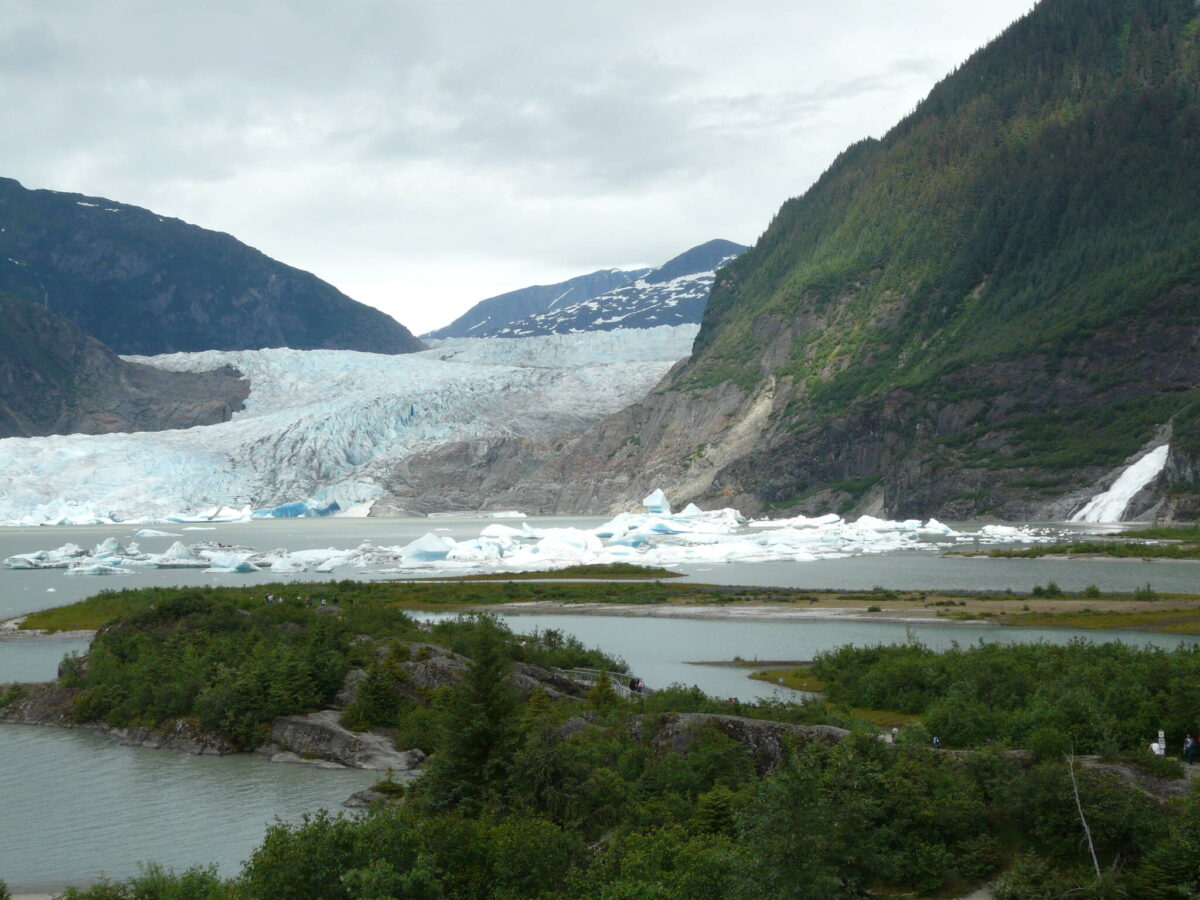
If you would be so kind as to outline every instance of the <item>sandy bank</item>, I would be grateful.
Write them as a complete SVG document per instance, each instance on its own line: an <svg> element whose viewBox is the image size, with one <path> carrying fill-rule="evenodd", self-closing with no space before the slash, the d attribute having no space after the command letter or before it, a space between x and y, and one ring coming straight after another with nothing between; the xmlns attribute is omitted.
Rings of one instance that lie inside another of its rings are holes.
<svg viewBox="0 0 1200 900"><path fill-rule="evenodd" d="M26 619L27 615L0 621L0 641L34 640L43 639L49 640L90 639L97 633L93 630L54 631L50 632L37 629L21 629L20 625Z"/></svg>
<svg viewBox="0 0 1200 900"><path fill-rule="evenodd" d="M509 603L479 607L490 612L516 614L561 614L659 618L682 618L712 620L787 621L805 620L812 621L887 621L926 624L969 624L996 625L986 620L939 619L935 610L905 609L882 609L877 612L867 612L866 607L798 607L790 605L665 605L590 603L562 603L538 601Z"/></svg>

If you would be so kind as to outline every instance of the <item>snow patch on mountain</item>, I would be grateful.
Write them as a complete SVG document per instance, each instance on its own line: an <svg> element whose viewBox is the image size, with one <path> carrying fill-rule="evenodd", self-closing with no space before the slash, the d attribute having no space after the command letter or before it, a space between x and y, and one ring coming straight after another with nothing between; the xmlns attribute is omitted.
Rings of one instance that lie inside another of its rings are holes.
<svg viewBox="0 0 1200 900"><path fill-rule="evenodd" d="M175 371L205 371L232 364L249 378L251 389L243 410L224 423L183 430L131 434L75 435L0 440L0 470L6 474L0 496L0 524L198 521L206 515L268 510L293 515L344 510L379 496L382 473L400 457L450 441L509 436L544 438L576 432L644 395L691 346L695 326L623 333L619 339L605 333L524 340L455 340L421 353L395 356L346 351L281 349L187 353L131 359Z"/></svg>
<svg viewBox="0 0 1200 900"><path fill-rule="evenodd" d="M699 323L708 299L717 269L736 258L736 253L720 258L712 269L680 275L665 281L655 280L652 273L599 296L577 303L560 306L512 323L494 332L500 337L525 337L549 334L571 334L592 331L608 331L616 329L644 329L667 325Z"/></svg>

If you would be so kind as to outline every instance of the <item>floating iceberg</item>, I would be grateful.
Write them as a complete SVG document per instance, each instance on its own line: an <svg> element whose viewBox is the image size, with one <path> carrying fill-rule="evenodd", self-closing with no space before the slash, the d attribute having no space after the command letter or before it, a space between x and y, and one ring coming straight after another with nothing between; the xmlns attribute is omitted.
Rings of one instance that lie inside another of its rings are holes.
<svg viewBox="0 0 1200 900"><path fill-rule="evenodd" d="M538 527L522 521L520 528L496 522L483 526L478 537L463 541L429 532L401 547L378 546L366 540L356 547L265 551L207 543L188 546L178 540L162 554L142 554L135 543L125 547L113 537L100 542L90 554L75 544L8 557L4 564L12 569L65 568L69 574L126 574L141 568L200 568L215 574L266 572L283 575L351 569L381 573L420 574L475 571L517 571L596 563L633 562L654 566L675 566L690 563L805 561L860 555L937 549L969 542L980 544L1027 543L1054 540L1054 533L1025 526L987 525L973 531L959 531L935 520L892 521L864 515L851 523L836 515L747 522L736 509L703 511L691 504L677 515L661 511L670 508L660 490L647 497L647 513L622 513L595 529Z"/></svg>
<svg viewBox="0 0 1200 900"><path fill-rule="evenodd" d="M642 504L648 512L653 514L671 516L671 507L662 489L656 489L649 495L643 499Z"/></svg>

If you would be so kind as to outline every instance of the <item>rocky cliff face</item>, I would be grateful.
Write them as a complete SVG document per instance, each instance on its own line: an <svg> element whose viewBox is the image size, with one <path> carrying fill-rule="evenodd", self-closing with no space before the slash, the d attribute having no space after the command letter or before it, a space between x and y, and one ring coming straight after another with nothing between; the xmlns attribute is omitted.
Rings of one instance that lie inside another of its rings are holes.
<svg viewBox="0 0 1200 900"><path fill-rule="evenodd" d="M692 355L640 403L600 423L495 504L548 512L606 512L630 504L657 484L675 501L735 505L747 512L863 512L900 517L1064 517L1104 485L1106 476L1169 429L1172 455L1152 497L1137 498L1139 507L1181 517L1200 505L1200 260L1193 251L1200 242L1200 12L1191 0L1140 0L1119 6L1097 0L1047 0L949 77L886 137L851 146L807 193L786 203L756 246L719 272Z"/></svg>
<svg viewBox="0 0 1200 900"><path fill-rule="evenodd" d="M111 200L44 190L27 190L14 180L0 178L0 289L18 293L77 323L84 331L120 353L149 355L181 351L253 349L268 347L345 349L402 354L424 346L404 327L380 311L355 302L315 276L279 263L232 237Z"/></svg>
<svg viewBox="0 0 1200 900"><path fill-rule="evenodd" d="M242 404L250 389L237 371L227 368L207 373L175 373L123 361L100 342L85 335L79 327L39 306L0 292L0 438L75 433L101 433L147 431L189 427L226 421Z"/></svg>

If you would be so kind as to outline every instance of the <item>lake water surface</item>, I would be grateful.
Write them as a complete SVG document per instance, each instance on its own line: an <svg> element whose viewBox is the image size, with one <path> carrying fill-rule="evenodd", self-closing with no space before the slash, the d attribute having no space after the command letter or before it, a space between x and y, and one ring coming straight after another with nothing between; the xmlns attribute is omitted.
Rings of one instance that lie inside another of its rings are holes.
<svg viewBox="0 0 1200 900"><path fill-rule="evenodd" d="M135 873L138 860L155 860L178 868L215 861L230 875L260 840L266 825L275 815L290 821L318 808L337 808L348 795L377 779L377 773L274 764L252 757L197 757L121 746L90 732L0 725L0 876L16 891L55 890L67 884L86 884L103 872L118 878ZM811 659L818 651L843 644L917 639L936 647L982 640L1114 640L1170 646L1192 639L1132 632L1083 632L1070 629L1008 629L992 626L843 621L742 621L603 616L505 614L514 631L556 628L623 657L649 685L696 684L716 696L762 697L782 690L747 679L745 670L694 664L730 659ZM1158 591L1200 591L1200 567L1194 564L944 558L934 549L813 562L708 564L683 568L689 579L724 584L790 586L804 588L952 588L1025 591L1051 580L1071 591L1093 583L1105 589L1126 590L1149 583ZM160 553L174 541L214 540L259 548L355 547L364 540L387 546L404 544L434 528L459 540L476 536L488 520L447 518L402 520L350 519L264 521L216 526L160 526L182 536L140 539L142 549ZM60 571L0 571L0 619L78 600L102 589L176 584L211 585L316 580L312 574L207 575L187 570L150 571L123 577L67 577ZM0 640L0 681L52 679L63 653L85 650L82 640ZM112 535L127 544L137 527L126 526L0 529L0 557L73 543L89 547ZM527 519L533 525L592 527L603 519ZM358 577L360 573L337 573L330 577Z"/></svg>

